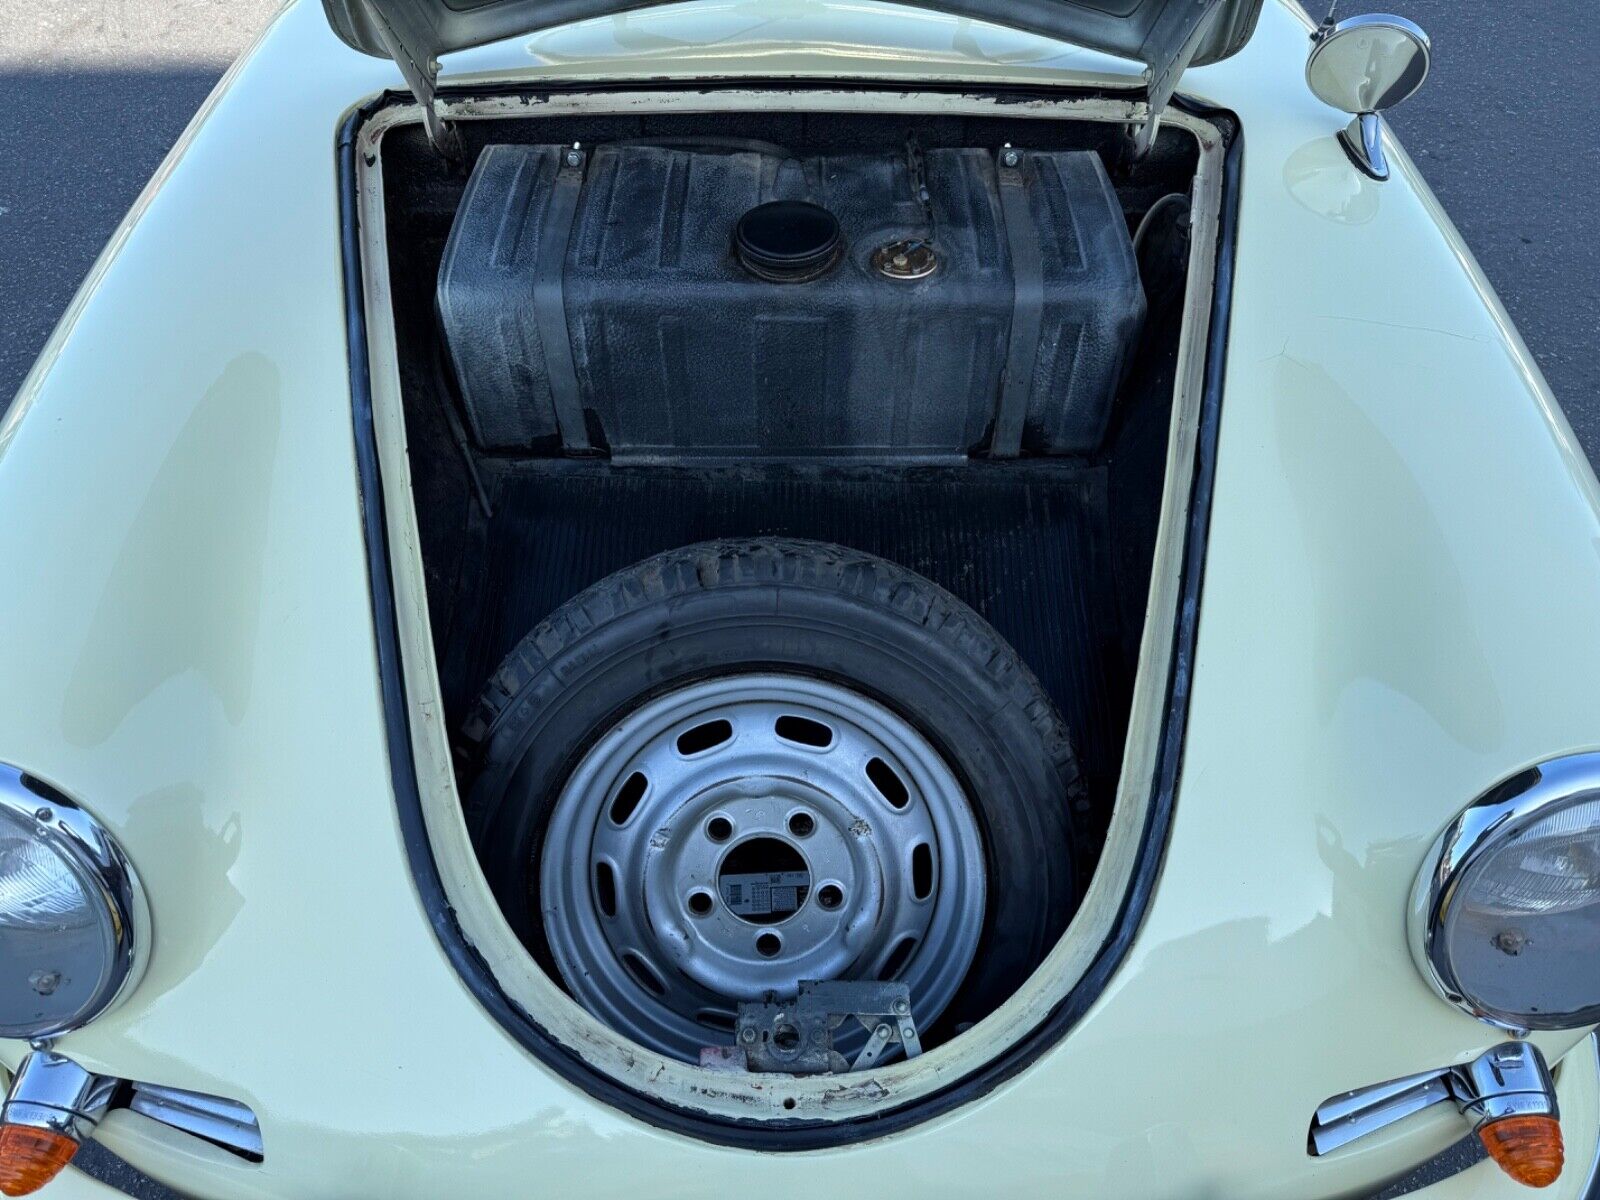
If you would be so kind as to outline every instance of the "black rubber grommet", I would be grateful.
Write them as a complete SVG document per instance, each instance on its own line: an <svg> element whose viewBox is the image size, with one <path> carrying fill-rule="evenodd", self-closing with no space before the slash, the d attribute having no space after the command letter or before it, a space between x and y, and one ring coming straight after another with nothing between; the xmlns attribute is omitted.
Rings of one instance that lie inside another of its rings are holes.
<svg viewBox="0 0 1600 1200"><path fill-rule="evenodd" d="M759 205L746 212L737 223L734 233L734 252L741 264L752 274L766 281L789 283L809 281L823 275L835 265L843 253L844 242L837 216L822 206L799 200L778 200Z"/></svg>

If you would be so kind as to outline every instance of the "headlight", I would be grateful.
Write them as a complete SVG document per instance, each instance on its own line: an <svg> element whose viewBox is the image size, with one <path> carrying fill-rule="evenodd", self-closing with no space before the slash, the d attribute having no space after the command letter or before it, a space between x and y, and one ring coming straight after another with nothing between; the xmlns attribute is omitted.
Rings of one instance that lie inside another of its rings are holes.
<svg viewBox="0 0 1600 1200"><path fill-rule="evenodd" d="M144 957L142 942L149 924L141 891L125 856L95 819L56 790L11 767L0 765L0 1038L45 1038L81 1026L101 1014L130 989Z"/></svg>
<svg viewBox="0 0 1600 1200"><path fill-rule="evenodd" d="M1443 997L1485 1021L1514 1030L1573 1028L1600 1022L1600 753L1557 759L1519 774L1486 793L1451 823L1426 861L1411 904L1411 942L1420 968Z"/></svg>

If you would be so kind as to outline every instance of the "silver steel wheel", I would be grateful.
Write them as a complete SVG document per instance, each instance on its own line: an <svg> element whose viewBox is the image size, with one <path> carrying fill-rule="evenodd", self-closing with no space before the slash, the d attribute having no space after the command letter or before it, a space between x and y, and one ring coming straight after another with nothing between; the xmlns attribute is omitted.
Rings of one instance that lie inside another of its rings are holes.
<svg viewBox="0 0 1600 1200"><path fill-rule="evenodd" d="M843 686L799 676L754 673L703 681L663 695L630 713L599 739L568 779L552 810L539 865L541 910L549 946L564 980L581 1004L620 1033L668 1055L696 1062L701 1046L728 1045L738 1002L792 993L802 979L899 978L909 983L917 1021L927 1026L949 1003L974 958L983 924L986 881L979 833L963 789L943 759L915 729L883 706Z"/></svg>

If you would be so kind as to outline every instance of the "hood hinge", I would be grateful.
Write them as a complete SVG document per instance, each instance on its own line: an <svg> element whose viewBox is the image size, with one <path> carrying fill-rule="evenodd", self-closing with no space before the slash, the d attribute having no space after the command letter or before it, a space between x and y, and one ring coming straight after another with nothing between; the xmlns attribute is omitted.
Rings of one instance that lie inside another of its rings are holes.
<svg viewBox="0 0 1600 1200"><path fill-rule="evenodd" d="M1145 41L1143 57L1147 64L1146 73L1149 112L1145 121L1135 134L1135 154L1142 157L1153 144L1162 115L1176 89L1178 82L1204 41L1214 19L1223 6L1222 0L1190 0L1186 3L1169 3Z"/></svg>
<svg viewBox="0 0 1600 1200"><path fill-rule="evenodd" d="M453 161L461 158L462 150L459 134L438 112L435 102L435 93L439 64L435 57L418 44L418 39L408 36L387 19L379 5L372 0L359 0L390 57L394 60L422 109L424 125L429 141L440 154Z"/></svg>

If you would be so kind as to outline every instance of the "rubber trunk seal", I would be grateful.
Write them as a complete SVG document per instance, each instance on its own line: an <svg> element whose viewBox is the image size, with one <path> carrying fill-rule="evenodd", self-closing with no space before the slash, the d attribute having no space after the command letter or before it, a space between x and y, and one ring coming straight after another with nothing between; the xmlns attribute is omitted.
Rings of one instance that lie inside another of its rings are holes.
<svg viewBox="0 0 1600 1200"><path fill-rule="evenodd" d="M356 156L360 129L372 115L390 105L414 103L409 94L386 92L348 114L337 137L342 259L354 438L382 700L392 777L402 836L421 903L445 955L482 1007L541 1064L602 1102L654 1127L721 1146L769 1152L813 1151L889 1136L973 1102L1018 1074L1065 1036L1108 985L1134 941L1158 881L1170 828L1183 752L1212 498L1232 292L1243 138L1233 114L1175 100L1178 106L1216 122L1226 144L1212 309L1165 725L1158 753L1156 782L1135 871L1114 929L1085 975L1041 1023L989 1063L939 1091L885 1112L841 1121L759 1121L724 1118L667 1103L616 1082L556 1041L535 1017L510 1000L461 928L445 891L426 828L412 750L373 412L363 288ZM1096 94L1017 88L1002 93L1022 97ZM728 86L746 90L762 86L761 81L742 80ZM793 91L807 85L786 79L772 84ZM486 88L453 92L460 97L491 94ZM819 87L876 86L831 80Z"/></svg>

